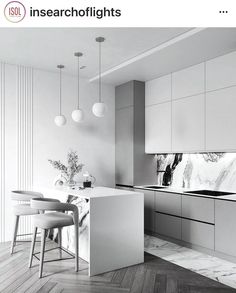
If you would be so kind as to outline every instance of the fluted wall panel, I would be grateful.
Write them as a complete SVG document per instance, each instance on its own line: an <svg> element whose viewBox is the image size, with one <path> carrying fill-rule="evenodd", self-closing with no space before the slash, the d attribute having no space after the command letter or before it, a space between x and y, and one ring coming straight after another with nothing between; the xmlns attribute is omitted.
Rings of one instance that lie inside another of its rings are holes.
<svg viewBox="0 0 236 293"><path fill-rule="evenodd" d="M17 188L21 190L29 190L32 188L33 180L33 69L28 67L18 66L17 69ZM19 234L26 234L31 233L31 217L23 217L20 221Z"/></svg>
<svg viewBox="0 0 236 293"><path fill-rule="evenodd" d="M4 241L5 239L5 133L6 135L5 128L5 63L0 62L0 67L0 200L1 198L0 207L0 241Z"/></svg>

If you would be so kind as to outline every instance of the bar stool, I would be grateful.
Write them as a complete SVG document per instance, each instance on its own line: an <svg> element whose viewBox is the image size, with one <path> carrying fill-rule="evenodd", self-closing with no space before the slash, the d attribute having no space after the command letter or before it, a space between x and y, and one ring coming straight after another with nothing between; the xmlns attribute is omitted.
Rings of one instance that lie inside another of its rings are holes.
<svg viewBox="0 0 236 293"><path fill-rule="evenodd" d="M37 258L40 262L39 267L39 278L43 277L42 276L43 270L43 263L48 261L44 261L44 253L53 249L45 250L45 242L47 231L51 229L57 228L59 232L59 247L53 248L54 249L58 248L68 253L68 251L64 250L61 246L61 229L64 227L74 225L75 231L75 257L69 253L75 260L75 271L78 272L79 264L78 260L79 258L78 253L79 237L78 233L79 226L78 209L76 205L65 203L61 203L59 200L47 198L35 198L31 200L31 208L41 211L54 211L52 212L48 212L36 215L33 216L33 221L34 229L31 246L29 262L29 269L32 265L33 256ZM35 255L40 252L34 253L35 243L37 231L39 227L41 230L41 242L40 259ZM66 211L71 211L74 213L71 215L64 213ZM49 261L63 260L62 258L54 260Z"/></svg>
<svg viewBox="0 0 236 293"><path fill-rule="evenodd" d="M20 216L29 216L34 215L39 213L39 211L30 207L30 200L33 198L42 198L43 194L36 192L32 191L14 190L16 191L12 191L11 198L14 201L23 202L25 203L19 203L13 206L13 212L15 217L14 224L14 229L10 252L13 254L15 245L16 245L16 242L21 242L16 240L18 236L26 236L27 234L18 235L18 230Z"/></svg>

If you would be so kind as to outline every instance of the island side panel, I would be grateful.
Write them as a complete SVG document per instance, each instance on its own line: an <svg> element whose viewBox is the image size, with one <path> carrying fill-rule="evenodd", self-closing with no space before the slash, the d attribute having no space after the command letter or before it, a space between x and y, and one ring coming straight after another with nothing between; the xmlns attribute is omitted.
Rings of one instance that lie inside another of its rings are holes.
<svg viewBox="0 0 236 293"><path fill-rule="evenodd" d="M91 198L90 201L90 221L89 228L90 242L89 246L90 258L89 274L90 276L137 264L144 262L144 197L142 193L130 193L126 195Z"/></svg>

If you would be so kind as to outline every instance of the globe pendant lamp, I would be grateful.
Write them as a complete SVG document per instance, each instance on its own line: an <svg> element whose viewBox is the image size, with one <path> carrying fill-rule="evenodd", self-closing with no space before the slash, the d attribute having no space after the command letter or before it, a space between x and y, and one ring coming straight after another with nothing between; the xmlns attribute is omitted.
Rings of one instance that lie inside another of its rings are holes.
<svg viewBox="0 0 236 293"><path fill-rule="evenodd" d="M80 79L79 76L80 68L79 59L83 54L79 52L77 52L74 54L77 58L78 56L78 98L77 107L72 113L72 119L76 122L78 123L83 121L84 119L84 113L82 109L80 109L79 104L79 83Z"/></svg>
<svg viewBox="0 0 236 293"><path fill-rule="evenodd" d="M61 95L62 91L61 89L62 85L61 76L62 76L61 71L64 67L64 65L58 65L57 67L60 71L60 78L59 95L59 115L56 116L54 120L55 124L60 127L61 126L65 125L66 123L66 119L64 115L62 115L61 110L61 99L62 93Z"/></svg>
<svg viewBox="0 0 236 293"><path fill-rule="evenodd" d="M102 103L101 95L102 97L101 86L101 43L105 41L105 38L101 37L97 37L95 41L99 43L99 101L93 105L92 111L95 116L100 118L105 116L106 110L107 112L107 107L105 103L103 101Z"/></svg>

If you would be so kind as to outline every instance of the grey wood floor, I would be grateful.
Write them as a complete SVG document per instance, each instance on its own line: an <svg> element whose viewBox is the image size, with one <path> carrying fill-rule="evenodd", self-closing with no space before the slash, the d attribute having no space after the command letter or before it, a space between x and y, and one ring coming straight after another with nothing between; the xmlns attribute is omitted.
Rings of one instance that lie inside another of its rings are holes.
<svg viewBox="0 0 236 293"><path fill-rule="evenodd" d="M15 254L11 256L9 252L9 243L0 244L0 293L11 292L48 292L53 293L57 292L110 293L120 293L124 292L139 293L150 293L152 292L161 293L227 293L236 292L236 290L171 263L146 253L145 256L145 263L92 277L88 277L88 267L86 262L80 260L80 269L79 273L74 273L74 261L70 260L46 263L44 269L44 277L38 280L38 265L37 260L34 260L33 267L28 270L29 243L25 243L17 246ZM59 255L57 251L47 252L47 259L58 257ZM47 249L56 245L51 241L47 241Z"/></svg>

